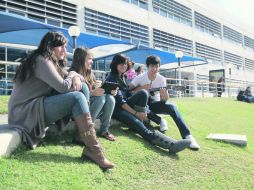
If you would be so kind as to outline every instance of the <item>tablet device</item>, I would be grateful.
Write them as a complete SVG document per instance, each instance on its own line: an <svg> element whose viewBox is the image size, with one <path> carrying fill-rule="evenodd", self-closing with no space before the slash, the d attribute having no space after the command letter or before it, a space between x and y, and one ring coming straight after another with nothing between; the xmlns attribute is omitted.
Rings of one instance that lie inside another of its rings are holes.
<svg viewBox="0 0 254 190"><path fill-rule="evenodd" d="M102 85L101 88L102 88L106 91L110 91L109 92L112 90L116 90L119 86L119 84L117 83L105 81Z"/></svg>

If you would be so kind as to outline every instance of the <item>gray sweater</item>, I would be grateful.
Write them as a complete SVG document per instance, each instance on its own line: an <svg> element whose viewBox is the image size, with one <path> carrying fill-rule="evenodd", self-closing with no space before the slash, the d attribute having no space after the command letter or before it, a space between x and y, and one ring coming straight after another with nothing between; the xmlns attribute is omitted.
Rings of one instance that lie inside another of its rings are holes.
<svg viewBox="0 0 254 190"><path fill-rule="evenodd" d="M22 83L16 83L13 90L9 101L8 110L8 123L15 126L22 134L22 139L26 144L32 148L35 148L40 140L45 136L45 126L43 101L44 97L45 97L50 95L53 89L54 89L60 93L65 93L71 91L72 82L72 78L77 75L80 76L75 72L72 71L68 73L66 72L65 80L60 76L52 62L48 60L41 56L37 57L34 69L34 75L30 79L26 80Z"/></svg>

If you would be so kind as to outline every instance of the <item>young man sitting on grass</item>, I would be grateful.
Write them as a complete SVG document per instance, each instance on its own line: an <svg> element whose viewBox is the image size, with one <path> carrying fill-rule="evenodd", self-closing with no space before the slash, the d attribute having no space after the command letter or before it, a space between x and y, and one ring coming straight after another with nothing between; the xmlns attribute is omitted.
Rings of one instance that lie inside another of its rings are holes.
<svg viewBox="0 0 254 190"><path fill-rule="evenodd" d="M190 131L188 127L184 121L181 115L176 106L167 102L169 95L167 89L165 88L166 84L166 80L163 76L159 74L160 66L160 58L157 56L149 56L146 60L147 72L144 73L135 77L129 85L132 89L136 92L142 89L146 89L147 90L155 88L160 88L160 90L154 93L154 95L149 97L148 106L151 111L150 115L148 112L148 118L162 126L167 129L166 125L165 120L155 114L165 114L171 116L175 122L180 132L183 139L187 139L191 140L191 144L190 144L189 148L193 150L199 150L200 147L193 136L192 136Z"/></svg>

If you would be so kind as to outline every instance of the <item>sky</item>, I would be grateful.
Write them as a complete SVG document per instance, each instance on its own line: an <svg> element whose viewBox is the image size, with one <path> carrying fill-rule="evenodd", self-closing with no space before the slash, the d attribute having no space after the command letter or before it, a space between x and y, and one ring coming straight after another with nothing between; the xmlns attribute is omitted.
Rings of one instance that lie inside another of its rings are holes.
<svg viewBox="0 0 254 190"><path fill-rule="evenodd" d="M238 25L240 24L242 28L246 30L253 35L254 35L254 8L253 10L254 4L254 0L190 0L194 3L210 11L219 16L219 17L231 22L232 23L237 22L237 26Z"/></svg>

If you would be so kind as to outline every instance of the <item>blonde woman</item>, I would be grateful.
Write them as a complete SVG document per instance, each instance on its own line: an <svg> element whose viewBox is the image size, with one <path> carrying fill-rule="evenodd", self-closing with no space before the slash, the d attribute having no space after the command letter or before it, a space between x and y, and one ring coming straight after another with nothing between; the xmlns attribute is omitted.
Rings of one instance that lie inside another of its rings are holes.
<svg viewBox="0 0 254 190"><path fill-rule="evenodd" d="M71 70L75 71L84 77L85 81L88 86L90 93L90 110L93 121L94 121L99 118L101 121L101 126L99 130L98 129L97 134L111 141L115 141L116 137L112 134L109 131L111 119L113 112L115 104L115 100L113 96L116 94L116 90L112 90L111 92L107 92L102 88L97 86L95 77L92 71L93 57L92 53L87 49L85 48L80 47L75 49Z"/></svg>

